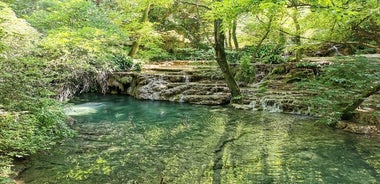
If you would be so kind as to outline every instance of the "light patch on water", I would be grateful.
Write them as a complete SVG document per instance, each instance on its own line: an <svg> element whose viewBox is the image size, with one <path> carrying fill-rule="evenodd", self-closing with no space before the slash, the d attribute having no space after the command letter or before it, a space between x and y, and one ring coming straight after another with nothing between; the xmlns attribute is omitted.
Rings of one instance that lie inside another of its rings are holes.
<svg viewBox="0 0 380 184"><path fill-rule="evenodd" d="M78 116L90 114L94 114L98 112L99 108L100 108L106 105L102 103L83 103L85 104L70 106L65 108L65 113L70 116Z"/></svg>

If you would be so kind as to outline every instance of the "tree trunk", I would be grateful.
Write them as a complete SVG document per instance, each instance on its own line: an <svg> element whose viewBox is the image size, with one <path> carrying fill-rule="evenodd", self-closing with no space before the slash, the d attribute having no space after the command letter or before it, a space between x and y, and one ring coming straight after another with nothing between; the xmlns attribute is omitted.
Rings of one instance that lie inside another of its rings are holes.
<svg viewBox="0 0 380 184"><path fill-rule="evenodd" d="M222 20L217 18L214 22L214 33L215 45L216 59L219 66L223 74L228 87L229 87L231 93L232 101L230 102L239 102L241 99L241 94L240 89L231 73L229 66L226 59L224 44L225 36L224 32L222 29Z"/></svg>
<svg viewBox="0 0 380 184"><path fill-rule="evenodd" d="M141 35L139 35L137 39L134 41L131 49L128 55L129 56L133 58L137 53L138 52L141 40ZM152 4L148 4L143 13L143 15L140 21L142 23L146 22L148 21L148 17L150 9Z"/></svg>
<svg viewBox="0 0 380 184"><path fill-rule="evenodd" d="M295 25L295 38L294 40L296 44L296 51L295 55L296 57L296 61L299 62L301 60L302 56L303 49L301 47L301 31L300 24L298 18L298 9L296 4L291 17L292 18Z"/></svg>
<svg viewBox="0 0 380 184"><path fill-rule="evenodd" d="M236 18L234 21L233 19L232 32L232 38L234 43L235 49L236 50L240 49L239 48L239 47L236 31L237 27L237 23Z"/></svg>
<svg viewBox="0 0 380 184"><path fill-rule="evenodd" d="M349 106L345 108L342 114L342 117L340 117L344 120L348 120L352 118L353 114L353 113L358 106L367 98L372 95L373 95L379 91L380 91L380 85L378 82L377 85L376 85L368 90L368 91L363 92L362 97L357 99Z"/></svg>
<svg viewBox="0 0 380 184"><path fill-rule="evenodd" d="M232 49L232 32L230 28L228 31L228 48L231 49Z"/></svg>
<svg viewBox="0 0 380 184"><path fill-rule="evenodd" d="M266 28L265 27L266 31L263 37L262 37L257 45L253 54L253 57L257 57L258 53L259 52L264 41L269 35L269 34L271 31L272 24L273 20L273 16L271 16L268 24Z"/></svg>

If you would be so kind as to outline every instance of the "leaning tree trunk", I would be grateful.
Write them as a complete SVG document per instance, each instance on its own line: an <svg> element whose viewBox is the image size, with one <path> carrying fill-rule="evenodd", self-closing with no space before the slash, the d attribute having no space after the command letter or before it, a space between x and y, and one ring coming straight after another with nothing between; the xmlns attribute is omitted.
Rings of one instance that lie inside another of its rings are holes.
<svg viewBox="0 0 380 184"><path fill-rule="evenodd" d="M352 104L346 107L342 113L341 119L346 120L347 120L351 119L355 110L364 100L370 96L375 94L376 93L380 91L380 83L378 83L373 87L368 89L368 90L363 92L360 98L356 99Z"/></svg>
<svg viewBox="0 0 380 184"><path fill-rule="evenodd" d="M254 57L257 57L263 43L268 37L270 32L271 32L271 29L273 20L273 16L271 16L269 21L268 24L265 29L266 31L264 35L260 40L256 46L255 50L253 54Z"/></svg>
<svg viewBox="0 0 380 184"><path fill-rule="evenodd" d="M223 74L226 82L230 90L232 98L232 102L239 102L241 95L240 89L235 80L230 70L229 66L227 62L224 45L225 35L223 30L222 29L222 20L217 18L214 22L214 33L215 45L216 59L219 66L222 71Z"/></svg>
<svg viewBox="0 0 380 184"><path fill-rule="evenodd" d="M136 55L139 49L140 44L141 40L141 35L139 35L137 39L134 41L131 49L128 55L128 56L133 57ZM140 22L143 23L148 21L148 17L151 6L151 4L148 4L143 13L143 15Z"/></svg>

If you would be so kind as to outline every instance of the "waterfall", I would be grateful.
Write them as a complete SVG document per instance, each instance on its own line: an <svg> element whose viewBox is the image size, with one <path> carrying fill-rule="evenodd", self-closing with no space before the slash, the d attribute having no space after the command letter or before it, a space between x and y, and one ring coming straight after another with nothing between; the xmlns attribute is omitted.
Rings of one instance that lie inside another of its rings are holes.
<svg viewBox="0 0 380 184"><path fill-rule="evenodd" d="M190 76L188 75L184 75L185 84L189 84L190 82Z"/></svg>
<svg viewBox="0 0 380 184"><path fill-rule="evenodd" d="M161 95L164 90L167 89L167 83L168 82L164 81L164 76L162 75L160 75L153 78L149 78L149 76L145 81L147 82L142 87L138 88L138 90L139 98L143 99L156 100L160 100L162 99Z"/></svg>
<svg viewBox="0 0 380 184"><path fill-rule="evenodd" d="M181 94L179 96L179 101L177 102L183 103L184 101L184 96L185 95Z"/></svg>
<svg viewBox="0 0 380 184"><path fill-rule="evenodd" d="M274 112L282 112L281 105L282 107L281 103L279 103L272 99L267 99L264 98L260 99L261 106L263 111Z"/></svg>
<svg viewBox="0 0 380 184"><path fill-rule="evenodd" d="M249 105L250 108L252 108L252 110L257 111L258 109L256 107L256 101L251 101Z"/></svg>

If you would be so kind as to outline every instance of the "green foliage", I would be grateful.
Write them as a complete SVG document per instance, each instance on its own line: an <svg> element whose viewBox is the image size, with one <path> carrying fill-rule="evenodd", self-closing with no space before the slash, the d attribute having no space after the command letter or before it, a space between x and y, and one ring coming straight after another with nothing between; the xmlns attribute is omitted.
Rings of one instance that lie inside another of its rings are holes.
<svg viewBox="0 0 380 184"><path fill-rule="evenodd" d="M23 58L6 59L0 59L0 67L4 72L0 77L0 81L6 81L0 83L0 99L1 103L0 114L0 152L3 156L0 162L0 167L6 167L9 159L15 157L22 157L27 156L40 150L48 149L57 140L71 135L70 131L66 124L66 118L63 112L62 106L56 100L49 98L52 94L47 87L49 79L45 78L44 72L49 72L43 70L44 64L39 61L32 58L22 57Z"/></svg>
<svg viewBox="0 0 380 184"><path fill-rule="evenodd" d="M254 57L262 60L263 63L276 64L281 63L285 61L282 57L281 55L283 51L283 46L276 44L264 44L257 48L256 46L254 53Z"/></svg>
<svg viewBox="0 0 380 184"><path fill-rule="evenodd" d="M160 61L169 60L194 60L192 61L201 60L213 60L215 56L214 50L209 48L207 49L186 48L185 48L180 48L173 50L173 53L167 54L168 53L163 53L160 55L155 56L152 60Z"/></svg>
<svg viewBox="0 0 380 184"><path fill-rule="evenodd" d="M46 67L51 70L50 75L51 82L58 97L63 101L74 94L89 91L93 91L101 89L103 93L106 89L106 74L108 71L117 70L127 67L127 62L120 64L120 58L114 58L113 56L118 57L119 53L123 53L127 52L126 44L127 46L128 38L123 29L114 24L109 18L110 14L96 6L92 1L78 0L56 1L51 1L39 0L38 11L33 11L28 17L28 21L34 26L44 33L44 36L38 44L38 49L35 49L33 54L46 61Z"/></svg>
<svg viewBox="0 0 380 184"><path fill-rule="evenodd" d="M280 45L276 44L264 44L259 47L253 46L246 46L240 50L239 51L231 50L227 50L226 53L227 60L232 63L235 63L242 60L245 60L247 56L251 56L255 59L252 61L258 61L263 63L272 64L277 64L282 63L286 61L281 55L283 52L284 47Z"/></svg>
<svg viewBox="0 0 380 184"><path fill-rule="evenodd" d="M1 68L0 80L0 176L6 176L10 174L11 162L14 157L24 157L42 150L48 149L58 140L73 135L66 123L66 117L63 112L63 108L59 102L51 98L55 94L51 91L50 84L53 79L51 75L51 68L47 67L49 64L46 60L33 56L32 51L36 49L35 44L38 40L38 33L23 20L16 17L14 13L7 5L0 3L5 8L0 10L1 19L4 20L0 25L0 29L4 36L0 37L0 42L4 44L4 48L0 55L0 70Z"/></svg>
<svg viewBox="0 0 380 184"><path fill-rule="evenodd" d="M115 64L113 65L117 66L117 69L115 70L124 71L129 70L133 65L133 59L128 56L124 54L114 54L110 56L110 60Z"/></svg>
<svg viewBox="0 0 380 184"><path fill-rule="evenodd" d="M250 56L246 55L242 57L240 63L240 68L238 73L237 74L237 80L242 81L240 82L251 83L254 81L255 77L255 69L253 65L251 64L251 60Z"/></svg>
<svg viewBox="0 0 380 184"><path fill-rule="evenodd" d="M14 184L14 181L12 179L0 176L0 184Z"/></svg>
<svg viewBox="0 0 380 184"><path fill-rule="evenodd" d="M139 51L139 57L145 59L150 60L154 60L154 58L156 58L168 56L168 54L162 47L162 41L160 37L158 36L152 36L150 37L143 37L142 41L144 48ZM150 34L152 33L148 33L146 34Z"/></svg>
<svg viewBox="0 0 380 184"><path fill-rule="evenodd" d="M317 64L316 63L306 62L298 62L297 64L296 62L296 67L299 68L316 68L317 66Z"/></svg>
<svg viewBox="0 0 380 184"><path fill-rule="evenodd" d="M39 30L43 32L54 29L59 29L57 28L68 26L72 28L80 28L89 26L99 28L103 28L108 25L112 25L107 19L107 18L91 1L79 0L70 0L64 1L54 0L52 1L42 0L37 2L39 9L35 11L29 16L28 21L35 27Z"/></svg>
<svg viewBox="0 0 380 184"><path fill-rule="evenodd" d="M228 62L231 63L238 63L241 58L242 53L241 51L231 50L227 50L225 51L226 53L226 57Z"/></svg>
<svg viewBox="0 0 380 184"><path fill-rule="evenodd" d="M273 64L277 64L285 62L285 59L280 55L270 55L265 57L264 57L262 61L264 63Z"/></svg>
<svg viewBox="0 0 380 184"><path fill-rule="evenodd" d="M114 66L113 70L116 71L141 71L142 67L142 63L141 61L132 59L132 58L125 53L112 53L114 54L110 54L107 58Z"/></svg>
<svg viewBox="0 0 380 184"><path fill-rule="evenodd" d="M321 7L321 2L313 2L314 6L310 7L313 13L308 14L305 19L309 20L304 27L314 33L310 36L315 40L318 40L323 43L329 42L347 44L352 48L364 49L371 48L379 48L379 41L376 41L379 36L379 32L380 22L378 21L379 13L379 2L376 0L370 0L366 1L358 1L336 2L328 4L327 6L323 5ZM327 8L322 8L324 6Z"/></svg>
<svg viewBox="0 0 380 184"><path fill-rule="evenodd" d="M348 58L342 58L338 60L331 65L325 68L317 79L299 83L299 87L317 94L317 95L310 99L309 103L315 110L314 114L321 116L324 123L330 124L334 124L340 119L345 108L354 103L354 100L362 98L362 92L368 91L377 85L379 85L380 77L380 65L375 61L362 57L352 59Z"/></svg>
<svg viewBox="0 0 380 184"><path fill-rule="evenodd" d="M4 52L2 51L5 50L5 45L2 40L3 40L4 36L5 38L5 33L3 28L2 27L1 25L0 28L0 53ZM0 17L0 24L2 24L4 20L3 21L3 17ZM3 7L1 5L0 3L0 13Z"/></svg>

